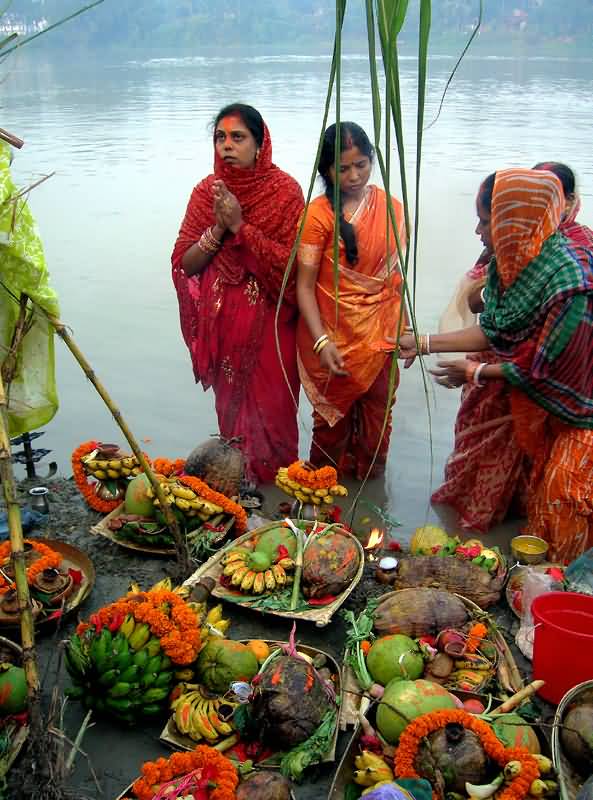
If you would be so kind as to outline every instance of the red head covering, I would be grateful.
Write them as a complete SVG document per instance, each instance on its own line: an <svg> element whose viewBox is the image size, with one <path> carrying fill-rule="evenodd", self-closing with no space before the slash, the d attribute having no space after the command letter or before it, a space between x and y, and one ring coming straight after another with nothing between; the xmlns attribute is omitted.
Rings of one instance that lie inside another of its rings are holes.
<svg viewBox="0 0 593 800"><path fill-rule="evenodd" d="M543 244L558 228L564 207L564 196L561 182L553 173L539 170L521 169L508 169L497 172L492 197L491 222L492 241L496 258L497 270L503 287L508 289L528 263L540 254Z"/></svg>

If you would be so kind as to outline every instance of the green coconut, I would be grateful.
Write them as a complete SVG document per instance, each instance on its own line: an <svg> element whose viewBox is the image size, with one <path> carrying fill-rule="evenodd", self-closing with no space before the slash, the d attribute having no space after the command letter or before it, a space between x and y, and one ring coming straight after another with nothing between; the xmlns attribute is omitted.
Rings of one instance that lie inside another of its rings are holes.
<svg viewBox="0 0 593 800"><path fill-rule="evenodd" d="M228 691L230 683L237 681L243 681L249 683L258 672L259 666L256 656L251 648L236 641L226 639L210 640L199 655L197 663L197 675L200 682L208 689L214 692L221 693Z"/></svg>
<svg viewBox="0 0 593 800"><path fill-rule="evenodd" d="M149 480L145 474L142 473L132 479L127 486L124 503L124 512L127 514L153 518L155 511L153 500L148 496L147 491L151 485Z"/></svg>
<svg viewBox="0 0 593 800"><path fill-rule="evenodd" d="M27 687L24 669L20 667L10 664L0 664L0 715L18 714L24 711L27 706Z"/></svg>
<svg viewBox="0 0 593 800"><path fill-rule="evenodd" d="M375 641L368 652L366 660L368 669L374 681L385 686L392 680L397 679L414 680L420 678L424 670L424 661L414 641L409 637L402 634L395 634L382 637Z"/></svg>
<svg viewBox="0 0 593 800"><path fill-rule="evenodd" d="M404 680L396 678L387 685L377 711L376 720L378 731L389 744L395 745L406 726L414 719L424 714L439 710L455 709L456 705L452 696L447 690L438 684L424 680Z"/></svg>
<svg viewBox="0 0 593 800"><path fill-rule="evenodd" d="M283 545L287 550L291 559L296 557L297 543L295 535L286 527L278 527L266 531L260 535L257 541L255 549L257 552L264 553L269 557L270 561L274 561L278 554L278 548Z"/></svg>
<svg viewBox="0 0 593 800"><path fill-rule="evenodd" d="M533 754L537 754L541 753L540 744L537 736L532 727L517 713L509 713L495 716L491 726L498 739L508 748L523 747Z"/></svg>

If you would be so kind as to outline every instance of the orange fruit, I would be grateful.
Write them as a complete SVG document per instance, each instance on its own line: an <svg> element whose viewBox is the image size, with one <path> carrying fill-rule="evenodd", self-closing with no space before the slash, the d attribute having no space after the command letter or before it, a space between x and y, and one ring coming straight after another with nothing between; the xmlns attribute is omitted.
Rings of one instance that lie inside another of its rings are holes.
<svg viewBox="0 0 593 800"><path fill-rule="evenodd" d="M267 659L270 654L270 649L267 643L262 640L258 640L254 639L249 641L247 645L252 651L255 655L259 663L263 663Z"/></svg>

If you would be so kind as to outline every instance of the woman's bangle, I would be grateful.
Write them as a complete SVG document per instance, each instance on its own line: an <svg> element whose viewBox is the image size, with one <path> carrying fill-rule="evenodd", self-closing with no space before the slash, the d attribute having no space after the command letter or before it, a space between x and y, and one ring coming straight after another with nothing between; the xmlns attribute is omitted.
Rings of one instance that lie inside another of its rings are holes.
<svg viewBox="0 0 593 800"><path fill-rule="evenodd" d="M329 340L329 336L327 334L323 334L316 340L313 346L313 353L318 354L322 348L326 345Z"/></svg>
<svg viewBox="0 0 593 800"><path fill-rule="evenodd" d="M466 364L465 371L465 383L474 383L474 377L475 373L478 368L478 366L475 361L468 360Z"/></svg>
<svg viewBox="0 0 593 800"><path fill-rule="evenodd" d="M204 231L198 243L198 247L206 254L213 255L217 252L221 245L221 241L215 238L212 231L212 226Z"/></svg>
<svg viewBox="0 0 593 800"><path fill-rule="evenodd" d="M485 287L483 287L480 292L480 298L483 304L485 304Z"/></svg>
<svg viewBox="0 0 593 800"><path fill-rule="evenodd" d="M476 368L473 374L473 384L480 386L484 386L484 383L480 383L480 375L484 367L488 364L484 362L479 364Z"/></svg>

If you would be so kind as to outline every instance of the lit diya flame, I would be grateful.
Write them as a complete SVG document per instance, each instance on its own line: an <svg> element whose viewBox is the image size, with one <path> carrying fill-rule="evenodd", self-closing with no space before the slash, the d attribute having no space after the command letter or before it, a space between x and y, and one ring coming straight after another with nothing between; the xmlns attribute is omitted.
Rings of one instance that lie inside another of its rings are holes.
<svg viewBox="0 0 593 800"><path fill-rule="evenodd" d="M364 547L365 551L369 551L369 556L370 560L375 560L376 556L372 554L382 546L384 539L384 531L374 527L370 532L368 539Z"/></svg>

